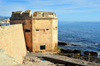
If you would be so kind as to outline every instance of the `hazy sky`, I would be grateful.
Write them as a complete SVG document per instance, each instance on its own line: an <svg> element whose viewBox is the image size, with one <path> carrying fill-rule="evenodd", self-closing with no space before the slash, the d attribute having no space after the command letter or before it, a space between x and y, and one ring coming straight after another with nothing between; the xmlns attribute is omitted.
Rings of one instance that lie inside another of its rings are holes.
<svg viewBox="0 0 100 66"><path fill-rule="evenodd" d="M32 10L32 12L37 11L45 11L54 12L56 13L58 18L59 18L59 21L100 21L100 0L0 0L0 16L11 16L12 11L18 11L22 10L23 11L28 10Z"/></svg>

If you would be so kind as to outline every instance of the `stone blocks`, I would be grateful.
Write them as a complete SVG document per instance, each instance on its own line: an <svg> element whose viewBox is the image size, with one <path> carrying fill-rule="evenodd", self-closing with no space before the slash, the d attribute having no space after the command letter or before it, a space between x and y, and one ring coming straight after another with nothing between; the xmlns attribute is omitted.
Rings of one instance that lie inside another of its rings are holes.
<svg viewBox="0 0 100 66"><path fill-rule="evenodd" d="M5 26L1 26L0 29L0 47L4 49L7 53L13 57L14 57L17 62L22 63L23 59L23 56L27 55L26 54L26 49L24 36L23 29L21 24L17 24L15 25Z"/></svg>

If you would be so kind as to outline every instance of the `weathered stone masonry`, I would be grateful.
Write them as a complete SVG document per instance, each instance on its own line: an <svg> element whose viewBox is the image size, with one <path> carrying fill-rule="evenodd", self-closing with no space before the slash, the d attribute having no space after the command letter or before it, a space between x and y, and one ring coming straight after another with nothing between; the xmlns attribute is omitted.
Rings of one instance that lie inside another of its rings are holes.
<svg viewBox="0 0 100 66"><path fill-rule="evenodd" d="M10 19L11 20L10 23L13 24L17 24L22 23L23 25L23 27L25 38L26 43L28 50L32 51L32 25L31 12L32 11L28 10L24 12L22 11L12 12L12 15Z"/></svg>
<svg viewBox="0 0 100 66"><path fill-rule="evenodd" d="M56 51L58 47L58 18L57 18L55 13L49 12L47 12L37 11L33 13L33 16L31 16L31 12L30 10L26 10L25 12L22 11L12 12L11 20L10 18L11 24L23 23L21 24L23 24L23 28L25 36L26 43L28 50L35 52L41 52L46 51L50 52L52 51Z"/></svg>
<svg viewBox="0 0 100 66"><path fill-rule="evenodd" d="M27 55L26 54L26 49L24 37L23 33L23 29L21 24L17 24L15 25L5 26L1 26L0 29L0 47L4 49L7 53L13 57L14 57L17 62L22 63L23 61L23 56Z"/></svg>

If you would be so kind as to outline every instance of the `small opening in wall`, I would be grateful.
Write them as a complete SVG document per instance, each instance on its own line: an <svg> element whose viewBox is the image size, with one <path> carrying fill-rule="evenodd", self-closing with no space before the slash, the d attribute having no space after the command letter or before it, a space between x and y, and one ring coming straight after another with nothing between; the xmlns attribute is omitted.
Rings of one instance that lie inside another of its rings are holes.
<svg viewBox="0 0 100 66"><path fill-rule="evenodd" d="M44 13L42 15L44 18Z"/></svg>
<svg viewBox="0 0 100 66"><path fill-rule="evenodd" d="M45 29L48 30L50 29Z"/></svg>
<svg viewBox="0 0 100 66"><path fill-rule="evenodd" d="M39 29L36 29L36 31L39 31Z"/></svg>
<svg viewBox="0 0 100 66"><path fill-rule="evenodd" d="M24 30L24 32L32 32L29 30Z"/></svg>
<svg viewBox="0 0 100 66"><path fill-rule="evenodd" d="M46 49L45 45L40 45L40 50L45 50Z"/></svg>

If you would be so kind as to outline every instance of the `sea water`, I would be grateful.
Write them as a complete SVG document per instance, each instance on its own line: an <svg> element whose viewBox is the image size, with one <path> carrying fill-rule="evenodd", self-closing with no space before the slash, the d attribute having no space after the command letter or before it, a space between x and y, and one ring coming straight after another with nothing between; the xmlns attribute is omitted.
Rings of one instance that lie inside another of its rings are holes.
<svg viewBox="0 0 100 66"><path fill-rule="evenodd" d="M11 24L9 24L0 24L2 26L7 26Z"/></svg>
<svg viewBox="0 0 100 66"><path fill-rule="evenodd" d="M61 45L58 47L64 47L62 48L74 50L77 49L75 50L87 51L91 51L98 52L99 56L100 54L100 22L63 22L59 21L58 24L58 39L59 41L63 41L68 43L70 44L81 45L79 46L75 46L69 45L61 46Z"/></svg>

